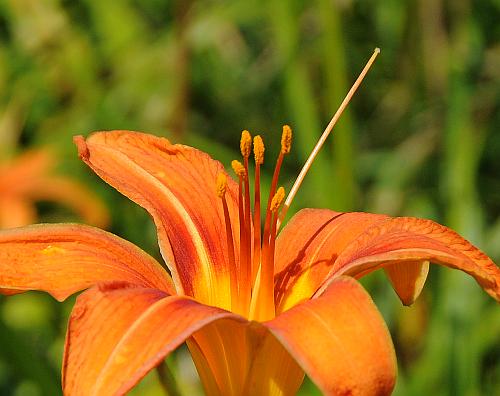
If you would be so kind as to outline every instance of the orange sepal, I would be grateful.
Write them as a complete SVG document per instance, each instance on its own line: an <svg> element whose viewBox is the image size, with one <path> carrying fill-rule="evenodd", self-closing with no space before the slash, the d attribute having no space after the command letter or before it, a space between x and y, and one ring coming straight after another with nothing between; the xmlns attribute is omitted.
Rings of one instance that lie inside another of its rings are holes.
<svg viewBox="0 0 500 396"><path fill-rule="evenodd" d="M407 217L391 218L367 228L365 232L345 249L337 259L331 271L332 276L343 274L360 277L378 268L390 265L398 265L402 266L420 261L427 261L461 270L473 276L486 292L500 302L500 269L481 251L451 229L429 220ZM414 280L420 281L418 277Z"/></svg>
<svg viewBox="0 0 500 396"><path fill-rule="evenodd" d="M325 395L387 395L391 393L395 383L397 368L392 341L383 319L366 291L351 277L340 277L332 280L323 294L317 298L295 306L272 320L264 323L295 359Z"/></svg>
<svg viewBox="0 0 500 396"><path fill-rule="evenodd" d="M63 383L64 393L74 396L83 395L123 395L138 383L149 371L155 367L172 351L185 341L193 333L211 322L230 317L241 320L229 312L203 305L185 297L177 296L169 296L157 290L135 287L122 283L100 284L85 292L79 297L71 315L67 334L63 367Z"/></svg>
<svg viewBox="0 0 500 396"><path fill-rule="evenodd" d="M146 287L153 287L170 293L174 292L172 281L167 273L158 262L134 245L112 234L93 227L73 224L42 224L0 231L0 294L5 289L11 289L4 294L12 294L14 288L20 291L31 290L40 290L47 291L59 300L63 300L74 292L84 289L98 282L109 281L125 281Z"/></svg>
<svg viewBox="0 0 500 396"><path fill-rule="evenodd" d="M325 209L302 209L286 225L278 236L276 248L275 275L275 296L277 312L281 312L302 301L309 299L324 281L330 272L334 262L344 249L368 227L387 218L387 216L364 213L340 213Z"/></svg>
<svg viewBox="0 0 500 396"><path fill-rule="evenodd" d="M178 292L192 296L204 303L230 309L229 271L236 270L230 266L228 250L221 237L226 231L222 205L216 193L216 179L218 174L224 172L223 166L203 152L187 146L171 144L167 139L131 131L114 131L110 132L96 132L86 139L80 136L75 137L80 156L101 178L148 211L156 223L161 251L170 269ZM238 189L236 184L229 176L225 198L228 205L235 242L235 251L239 252L237 204Z"/></svg>

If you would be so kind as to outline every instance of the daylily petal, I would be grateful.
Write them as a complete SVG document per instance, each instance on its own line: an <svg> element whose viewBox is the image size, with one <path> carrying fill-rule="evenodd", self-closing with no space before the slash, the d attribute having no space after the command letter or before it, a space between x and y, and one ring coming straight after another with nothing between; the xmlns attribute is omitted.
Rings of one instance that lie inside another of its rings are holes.
<svg viewBox="0 0 500 396"><path fill-rule="evenodd" d="M230 307L229 270L234 272L235 268L229 268L229 256L226 244L224 216L221 203L216 193L216 183L217 175L225 170L222 165L201 151L182 145L173 145L166 139L135 132L115 131L94 133L86 141L81 137L75 138L81 158L104 180L147 210L152 216L157 227L160 247L163 255L171 271L178 292L193 296L198 300L208 304L226 308ZM228 203L235 243L235 251L239 251L239 239L235 237L239 231L237 201L237 185L229 176L226 197Z"/></svg>
<svg viewBox="0 0 500 396"><path fill-rule="evenodd" d="M99 227L106 228L109 222L109 217L107 209L99 199L89 190L82 185L70 179L59 176L47 176L36 180L33 180L28 189L25 190L23 195L31 198L36 201L42 200L46 200L64 205L71 209L82 218L85 223Z"/></svg>
<svg viewBox="0 0 500 396"><path fill-rule="evenodd" d="M228 319L211 323L198 332L194 333L192 338L187 342L207 395L234 395L243 394L250 356L248 348L248 322L237 322Z"/></svg>
<svg viewBox="0 0 500 396"><path fill-rule="evenodd" d="M269 322L264 323L297 361L325 395L389 395L394 387L397 369L393 346L389 333L381 316L370 297L354 279L347 277L340 277L332 280L325 292L319 297L295 306Z"/></svg>
<svg viewBox="0 0 500 396"><path fill-rule="evenodd" d="M33 290L47 291L59 300L63 300L75 292L86 288L98 282L109 281L125 281L146 287L151 287L173 293L173 284L168 274L157 261L134 245L112 234L93 227L73 224L42 224L0 231L0 294L2 289Z"/></svg>
<svg viewBox="0 0 500 396"><path fill-rule="evenodd" d="M36 212L33 204L22 198L8 195L0 196L0 229L7 228L11 228L23 226L33 223L36 218Z"/></svg>
<svg viewBox="0 0 500 396"><path fill-rule="evenodd" d="M384 269L393 287L404 305L411 305L419 296L425 284L429 270L429 261L417 261L413 262L406 262L402 265L397 263L395 264L385 266Z"/></svg>
<svg viewBox="0 0 500 396"><path fill-rule="evenodd" d="M261 395L272 396L295 395L303 380L304 373L289 353L264 326L256 322L240 322L230 319L223 319L218 321L211 323L193 335L187 342L207 395Z"/></svg>
<svg viewBox="0 0 500 396"><path fill-rule="evenodd" d="M330 273L334 276L343 274L360 277L378 268L397 263L401 266L408 264L413 265L417 261L428 261L464 271L474 277L484 290L500 302L500 269L494 264L490 258L451 229L429 220L407 217L391 218L368 228L363 234L349 245L336 260Z"/></svg>
<svg viewBox="0 0 500 396"><path fill-rule="evenodd" d="M0 164L0 190L7 191L14 193L23 193L29 186L32 180L43 177L54 167L55 161L55 156L47 149L28 150L11 161Z"/></svg>
<svg viewBox="0 0 500 396"><path fill-rule="evenodd" d="M109 218L106 208L93 193L77 182L62 176L56 176L51 174L55 165L55 155L47 149L39 149L26 152L9 162L0 165L0 191L2 191L2 197L8 196L18 200L18 206L21 201L38 200L48 200L63 204L74 210L87 223L101 227L107 226ZM16 217L19 213L12 213L9 217L10 221L4 221L0 218L0 227L6 223L6 227L22 226L33 223L36 218L34 208L31 208L31 220ZM2 208L2 202L0 202L0 216ZM17 208L11 204L13 211Z"/></svg>
<svg viewBox="0 0 500 396"><path fill-rule="evenodd" d="M217 308L203 305L182 296L170 296L155 290L119 284L100 285L85 292L78 299L70 319L68 329L63 367L63 386L65 394L78 395L123 395L142 379L149 371L160 363L167 355L181 344L194 332L214 321L229 317L241 320L235 315Z"/></svg>
<svg viewBox="0 0 500 396"><path fill-rule="evenodd" d="M363 233L366 228L375 223L385 220L388 216L363 213L341 213L324 209L302 209L291 219L278 236L276 249L275 278L275 295L277 311L280 312L289 308L302 301L309 299L324 281L330 272L334 262L346 246Z"/></svg>
<svg viewBox="0 0 500 396"><path fill-rule="evenodd" d="M258 323L252 323L253 328L252 339L252 363L248 375L245 394L250 395L259 395L278 396L295 395L303 381L305 373L296 360L268 328Z"/></svg>

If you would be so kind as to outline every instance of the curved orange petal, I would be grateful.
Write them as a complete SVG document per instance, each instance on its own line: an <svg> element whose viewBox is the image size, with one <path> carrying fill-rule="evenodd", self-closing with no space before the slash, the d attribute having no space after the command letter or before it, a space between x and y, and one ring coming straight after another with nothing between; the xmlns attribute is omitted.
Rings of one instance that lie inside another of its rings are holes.
<svg viewBox="0 0 500 396"><path fill-rule="evenodd" d="M18 227L27 225L32 223L37 219L36 211L32 203L22 198L9 195L0 196L0 229Z"/></svg>
<svg viewBox="0 0 500 396"><path fill-rule="evenodd" d="M221 202L216 193L216 177L225 170L222 165L201 151L182 145L173 145L166 139L136 132L115 131L95 133L85 140L81 137L74 138L81 158L104 180L128 197L146 209L152 216L157 227L161 251L171 271L178 292L193 296L198 300L208 304L226 308L230 307L229 271L236 270L229 267L229 256L226 244L224 216ZM239 252L238 234L237 184L228 176L227 198L235 243L235 251Z"/></svg>
<svg viewBox="0 0 500 396"><path fill-rule="evenodd" d="M295 395L303 382L304 376L304 371L297 361L268 328L259 323L253 322L252 324L253 330L251 339L252 357L252 363L250 367L246 383L245 395L261 395L276 396Z"/></svg>
<svg viewBox="0 0 500 396"><path fill-rule="evenodd" d="M26 151L12 160L5 163L0 164L0 190L4 191L8 191L12 194L23 194L25 190L29 188L31 181L45 176L51 171L55 164L55 156L49 149L34 149Z"/></svg>
<svg viewBox="0 0 500 396"><path fill-rule="evenodd" d="M240 322L227 318L209 324L194 334L187 342L207 395L262 395L271 396L292 395L296 393L303 380L304 372L281 344L264 326L257 322Z"/></svg>
<svg viewBox="0 0 500 396"><path fill-rule="evenodd" d="M315 299L299 304L268 322L264 323L297 361L325 395L387 395L391 393L395 383L397 368L392 342L384 321L370 297L354 279L347 277L338 277L333 280L323 294Z"/></svg>
<svg viewBox="0 0 500 396"><path fill-rule="evenodd" d="M81 184L68 178L60 176L45 176L45 177L34 180L24 192L24 196L29 197L35 201L42 200L47 200L64 205L71 209L80 216L84 222L95 226L104 228L109 225L109 215L107 209L97 196Z"/></svg>
<svg viewBox="0 0 500 396"><path fill-rule="evenodd" d="M300 302L310 298L324 281L331 270L333 264L342 251L369 226L387 218L387 216L364 213L340 213L325 209L302 209L286 225L278 236L276 248L275 271L275 294L277 313L285 310Z"/></svg>
<svg viewBox="0 0 500 396"><path fill-rule="evenodd" d="M188 298L177 296L169 296L156 290L133 287L119 283L98 286L83 293L78 299L70 319L67 335L63 368L63 386L65 394L78 395L123 395L142 379L147 373L161 362L167 355L181 344L194 332L214 321L230 317L236 320L244 320L229 312L200 304Z"/></svg>
<svg viewBox="0 0 500 396"><path fill-rule="evenodd" d="M331 271L334 276L344 274L359 277L378 268L397 263L401 266L418 261L428 261L464 271L474 277L484 290L500 302L500 269L494 264L490 258L451 229L429 220L407 217L391 218L367 228L365 232L348 246L337 259ZM415 279L420 280L417 272Z"/></svg>
<svg viewBox="0 0 500 396"><path fill-rule="evenodd" d="M109 281L125 281L142 286L155 288L173 293L173 285L169 276L159 263L136 246L112 234L93 227L73 224L42 224L0 231L0 294L2 289L33 290L47 291L59 300L63 300L73 293L88 287L98 282Z"/></svg>

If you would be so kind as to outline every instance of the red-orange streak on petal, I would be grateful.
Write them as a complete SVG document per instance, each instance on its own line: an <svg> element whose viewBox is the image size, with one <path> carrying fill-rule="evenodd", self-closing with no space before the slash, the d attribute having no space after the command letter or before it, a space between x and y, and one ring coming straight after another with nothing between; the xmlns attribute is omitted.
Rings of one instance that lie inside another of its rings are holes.
<svg viewBox="0 0 500 396"><path fill-rule="evenodd" d="M325 292L319 297L296 306L268 322L264 323L297 361L325 395L350 395L376 396L389 395L394 387L397 367L392 342L384 321L370 297L354 279L347 277L340 277L333 280Z"/></svg>
<svg viewBox="0 0 500 396"><path fill-rule="evenodd" d="M82 159L102 178L125 195L146 209L153 217L157 227L161 250L171 270L178 292L194 296L200 301L219 306L229 307L229 270L235 270L229 267L229 257L224 239L225 231L224 216L215 191L217 174L224 172L222 165L201 151L186 146L170 144L166 139L144 134L124 131L95 133L85 141L80 136L75 139ZM237 199L238 190L235 182L228 176L228 185L226 195L233 231L239 230ZM235 237L235 250L239 252L239 240Z"/></svg>
<svg viewBox="0 0 500 396"><path fill-rule="evenodd" d="M344 274L359 277L385 265L393 264L399 262L401 266L406 262L413 262L417 260L424 260L461 270L473 276L483 289L500 302L500 269L494 264L490 258L451 229L429 220L407 217L399 218L392 218L368 228L365 232L343 251L335 263L331 271L332 275Z"/></svg>
<svg viewBox="0 0 500 396"><path fill-rule="evenodd" d="M216 308L203 305L185 297L160 295L158 291L140 288L129 288L121 286L107 285L86 291L79 299L70 320L66 343L64 363L63 384L65 393L73 395L122 395L127 392L172 351L186 340L192 333L217 320L230 317L243 320L230 313Z"/></svg>
<svg viewBox="0 0 500 396"><path fill-rule="evenodd" d="M326 278L332 267L334 262L344 249L369 226L387 218L387 216L362 213L340 213L329 210L313 209L305 209L300 211L291 219L278 236L276 248L275 277L275 296L277 313L287 309L299 302L309 299L316 291Z"/></svg>
<svg viewBox="0 0 500 396"><path fill-rule="evenodd" d="M134 245L114 235L93 227L71 224L45 224L0 231L0 289L39 290L47 291L59 300L63 300L74 292L84 289L98 282L109 281L125 281L146 287L151 287L173 293L173 284L168 274L158 262Z"/></svg>

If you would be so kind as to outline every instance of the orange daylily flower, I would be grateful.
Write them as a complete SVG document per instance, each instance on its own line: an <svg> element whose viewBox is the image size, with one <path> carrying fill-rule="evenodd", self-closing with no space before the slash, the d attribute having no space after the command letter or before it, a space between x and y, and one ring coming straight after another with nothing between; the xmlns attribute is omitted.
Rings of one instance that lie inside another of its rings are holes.
<svg viewBox="0 0 500 396"><path fill-rule="evenodd" d="M448 228L428 220L361 213L340 213L328 210L306 209L297 213L278 235L282 220L312 160L308 160L286 199L284 190L277 184L283 158L291 149L291 129L286 125L261 228L260 168L264 159L264 142L257 135L253 140L255 167L254 212L250 203L249 162L253 141L247 130L242 133L241 146L243 162L232 162L239 182L232 180L220 163L192 147L172 144L166 139L130 131L96 132L86 139L75 137L80 157L97 175L149 212L156 224L161 254L171 273L133 244L96 228L72 224L37 225L0 231L0 293L7 294L29 290L44 290L60 301L77 291L89 288L79 296L69 320L63 366L63 388L66 395L123 395L180 344L187 343L207 395L294 395L306 373L326 395L388 395L393 389L396 376L396 362L391 339L381 315L356 278L383 267L404 304L412 304L424 285L430 261L470 273L489 294L500 301L500 269L482 252ZM377 49L323 134L310 159L314 157L376 55Z"/></svg>
<svg viewBox="0 0 500 396"><path fill-rule="evenodd" d="M37 217L35 206L35 202L44 200L58 203L71 209L80 216L87 223L101 227L105 227L108 222L108 213L103 204L88 190L80 184L66 177L54 174L55 160L53 153L46 149L38 149L26 152L11 161L0 163L0 228L9 228L27 225L36 221Z"/></svg>
<svg viewBox="0 0 500 396"><path fill-rule="evenodd" d="M468 272L494 298L500 301L500 270L486 255L450 229L428 220L363 213L342 213L320 209L299 210L278 235L279 209L285 193L276 187L280 165L290 146L291 131L286 126L261 236L259 180L256 176L254 216L250 212L248 172L251 139L247 131L242 134L243 163L234 162L238 183L227 174L221 164L199 150L147 134L126 131L96 132L88 138L75 137L81 159L101 178L148 211L156 224L161 252L171 275L154 259L130 243L114 235L89 226L69 224L39 225L0 231L0 287L6 291L44 290L60 300L79 290L91 287L80 295L69 320L63 367L63 388L66 395L101 395L124 394L180 344L187 342L207 395L294 395L306 373L326 395L387 395L392 391L397 371L392 341L379 311L355 278L384 267L403 302L409 305L418 295L426 278L429 261ZM263 161L264 147L260 138L253 139L257 173Z"/></svg>

